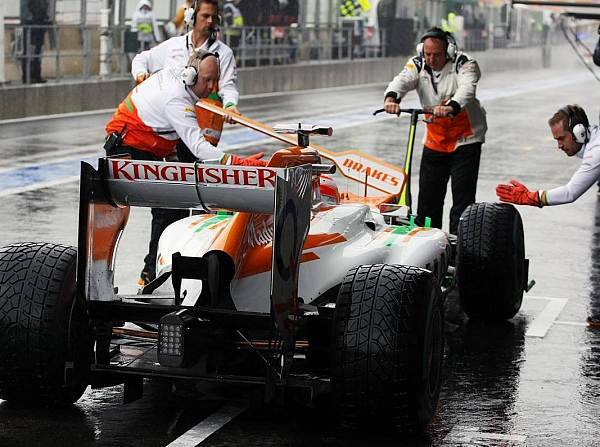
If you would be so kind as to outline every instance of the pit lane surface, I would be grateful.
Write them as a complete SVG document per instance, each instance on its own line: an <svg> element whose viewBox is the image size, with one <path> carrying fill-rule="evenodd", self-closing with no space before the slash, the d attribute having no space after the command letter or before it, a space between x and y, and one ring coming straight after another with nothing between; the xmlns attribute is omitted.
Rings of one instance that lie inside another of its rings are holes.
<svg viewBox="0 0 600 447"><path fill-rule="evenodd" d="M146 383L144 398L123 406L122 387L88 391L78 403L67 410L22 409L0 401L0 445L99 446L233 445L279 446L325 445L330 446L353 445L522 445L535 446L598 445L600 434L600 330L585 327L586 317L600 318L600 203L595 187L574 204L542 209L519 207L525 224L527 256L531 259L530 277L537 281L516 318L496 325L465 321L460 314L453 313L448 327L444 385L436 417L425 435L409 438L374 433L350 434L333 429L327 416L311 410L281 410L260 405L257 393L245 388L175 388L154 380ZM99 156L104 126L109 113L0 124L0 215L0 245L18 241L47 241L77 245L77 177L79 161ZM598 122L598 84L582 69L578 71L542 71L486 75L480 83L478 95L488 112L489 136L482 155L478 194L478 201L495 201L494 187L498 182L516 178L531 188L548 188L565 183L580 163L557 150L545 122L560 105L577 102L587 110L592 123ZM357 148L397 164L403 160L409 120L369 115L381 105L382 85L242 99L242 111L250 117L270 123L306 121L334 125L334 137L314 140L332 151ZM116 268L116 283L122 293L134 292L149 233L149 210L135 208L121 243ZM282 147L236 126L228 127L223 138L226 149L245 154ZM420 150L415 151L413 193L417 197ZM420 125L416 141L421 139L424 125ZM415 105L413 95L405 103Z"/></svg>

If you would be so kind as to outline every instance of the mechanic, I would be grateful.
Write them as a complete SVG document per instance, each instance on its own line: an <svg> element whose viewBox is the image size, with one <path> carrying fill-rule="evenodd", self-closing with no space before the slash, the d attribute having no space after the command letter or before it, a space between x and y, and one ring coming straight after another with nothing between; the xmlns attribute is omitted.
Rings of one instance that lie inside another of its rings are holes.
<svg viewBox="0 0 600 447"><path fill-rule="evenodd" d="M168 69L162 70L134 88L120 105L106 126L107 140L105 147L108 156L129 153L133 159L158 161L170 157L174 157L176 145L179 139L188 147L195 160L206 162L250 166L265 166L266 162L260 160L262 153L245 158L225 154L208 142L198 125L195 104L200 98L206 98L217 89L219 68L218 57L213 53L200 50L193 53L183 71L176 69ZM173 222L187 216L188 212L184 210L162 209L152 208L152 224L149 251L145 259L140 281L141 287L154 279L158 240L163 230Z"/></svg>
<svg viewBox="0 0 600 447"><path fill-rule="evenodd" d="M576 105L568 105L559 109L548 121L552 135L557 142L558 148L564 152L568 157L576 156L582 159L581 165L567 184L548 190L529 191L527 187L514 179L508 184L499 184L496 188L496 192L501 201L523 205L528 205L540 207L574 202L597 181L600 179L600 131L598 126L590 126L587 115L583 109Z"/></svg>
<svg viewBox="0 0 600 447"><path fill-rule="evenodd" d="M223 100L224 108L239 113L237 106L239 99L239 93L237 85L237 70L234 56L231 48L216 38L217 26L219 19L218 0L194 0L191 7L185 10L185 20L188 25L192 24L192 30L184 35L171 38L151 49L140 53L133 58L131 72L137 83L144 81L152 74L164 68L184 68L189 57L194 50L201 49L219 54L220 69L219 82L219 94Z"/></svg>
<svg viewBox="0 0 600 447"><path fill-rule="evenodd" d="M460 216L466 207L475 202L476 191L481 150L487 128L485 113L476 96L476 87L481 75L478 63L465 53L458 51L455 39L450 33L434 26L423 35L417 49L417 55L408 60L404 68L389 84L385 92L384 108L387 113L399 114L401 99L411 90L416 90L423 108L431 108L434 119L428 122L420 169L417 223L423 226L426 216L431 218L432 226L441 228L444 202L448 180L452 178L451 184L453 203L450 213L450 233L456 234Z"/></svg>

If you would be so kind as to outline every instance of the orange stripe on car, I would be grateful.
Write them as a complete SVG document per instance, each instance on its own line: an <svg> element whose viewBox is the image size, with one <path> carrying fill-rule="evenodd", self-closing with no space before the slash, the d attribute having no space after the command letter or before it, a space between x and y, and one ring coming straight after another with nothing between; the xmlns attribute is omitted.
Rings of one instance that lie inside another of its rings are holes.
<svg viewBox="0 0 600 447"><path fill-rule="evenodd" d="M421 232L431 231L434 228L417 227L419 228L416 228L411 231L405 236L404 241L408 241L409 240L416 235Z"/></svg>
<svg viewBox="0 0 600 447"><path fill-rule="evenodd" d="M249 219L252 214L240 212L233 216L229 224L217 237L211 246L210 250L219 250L225 252L233 259L237 267L238 263L238 258L241 250L240 249L246 233Z"/></svg>
<svg viewBox="0 0 600 447"><path fill-rule="evenodd" d="M120 235L120 231L123 230L128 220L130 213L129 207L125 208L116 208L107 204L92 204L90 207L90 221L88 225L87 238L92 250L91 257L92 261L106 261L110 267L115 247Z"/></svg>
<svg viewBox="0 0 600 447"><path fill-rule="evenodd" d="M304 250L308 249L345 242L346 238L342 235L338 233L324 233L320 234L308 235L307 239L304 245Z"/></svg>
<svg viewBox="0 0 600 447"><path fill-rule="evenodd" d="M272 244L256 247L248 252L243 266L239 274L239 278L250 276L270 271L271 267L272 249ZM342 235L338 233L320 234L308 236L304 246L304 250L308 250L324 246L345 242L346 238ZM308 262L320 259L316 253L308 251L302 254L300 260L301 263Z"/></svg>

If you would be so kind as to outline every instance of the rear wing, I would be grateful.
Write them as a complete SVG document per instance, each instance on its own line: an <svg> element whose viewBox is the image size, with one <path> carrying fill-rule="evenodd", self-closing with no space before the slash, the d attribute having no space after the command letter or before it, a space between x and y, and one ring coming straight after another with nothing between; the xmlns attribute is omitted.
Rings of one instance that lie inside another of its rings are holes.
<svg viewBox="0 0 600 447"><path fill-rule="evenodd" d="M356 150L337 152L330 151L320 146L311 143L307 146L314 149L324 158L334 163L337 168L337 172L349 179L360 184L360 193L373 189L380 193L399 196L406 184L406 176L401 168ZM228 110L227 111L215 105L200 100L196 105L220 116L230 116L238 123L285 143L294 146L298 144L297 138L289 134L281 133L286 129L292 129L293 125L280 125L273 128L265 124ZM327 134L325 131L320 134Z"/></svg>
<svg viewBox="0 0 600 447"><path fill-rule="evenodd" d="M104 177L112 200L119 205L129 205L146 207L196 209L208 211L213 208L222 208L238 211L258 212L272 214L274 210L274 200L277 178L285 178L285 168L261 168L225 165L211 165L199 163L188 163L130 160L126 159L108 158L101 160L104 167Z"/></svg>
<svg viewBox="0 0 600 447"><path fill-rule="evenodd" d="M311 201L311 165L306 165L289 168L271 168L213 165L193 163L159 162L109 158L100 158L97 170L83 161L81 165L77 287L80 295L90 301L119 302L114 285L114 262L118 241L127 223L131 206L167 208L190 208L208 211L212 208L223 208L235 211L274 214L272 249L271 302L276 322L285 343L290 347L293 340L293 325L290 320L297 311L298 276L301 252L309 228Z"/></svg>

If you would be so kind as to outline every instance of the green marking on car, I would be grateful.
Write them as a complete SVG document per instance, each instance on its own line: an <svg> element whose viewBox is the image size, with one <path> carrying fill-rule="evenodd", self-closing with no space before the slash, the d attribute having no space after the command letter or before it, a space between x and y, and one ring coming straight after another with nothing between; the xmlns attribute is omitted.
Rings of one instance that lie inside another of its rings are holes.
<svg viewBox="0 0 600 447"><path fill-rule="evenodd" d="M218 214L213 217L208 219L198 225L194 230L195 234L202 231L208 227L212 225L216 224L224 220L230 219L233 216L229 214L225 214L217 213Z"/></svg>

